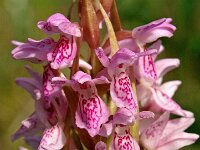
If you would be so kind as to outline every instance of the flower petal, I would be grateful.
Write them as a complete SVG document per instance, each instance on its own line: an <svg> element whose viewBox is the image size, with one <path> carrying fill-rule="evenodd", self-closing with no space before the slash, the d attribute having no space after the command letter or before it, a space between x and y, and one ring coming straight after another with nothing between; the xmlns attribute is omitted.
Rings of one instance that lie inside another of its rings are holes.
<svg viewBox="0 0 200 150"><path fill-rule="evenodd" d="M172 35L173 37L173 33L176 29L176 27L169 23L173 20L170 18L164 18L157 20L145 25L137 27L133 29L132 34L133 38L137 38L135 39L142 45L156 41L158 38L163 37L169 37L169 39Z"/></svg>
<svg viewBox="0 0 200 150"><path fill-rule="evenodd" d="M107 137L111 135L113 130L113 124L111 120L110 122L102 124L102 125L99 131L99 135L105 137Z"/></svg>
<svg viewBox="0 0 200 150"><path fill-rule="evenodd" d="M29 38L28 41L28 43L20 44L18 43L17 47L13 50L12 49L11 55L12 53L13 58L17 59L26 60L30 61L34 63L39 63L47 60L47 54L55 45L55 43L53 39L52 38L48 38L37 41Z"/></svg>
<svg viewBox="0 0 200 150"><path fill-rule="evenodd" d="M129 109L125 108L120 108L115 114L113 117L113 119L112 123L115 124L122 125L126 125L133 124L135 120L135 116L134 115Z"/></svg>
<svg viewBox="0 0 200 150"><path fill-rule="evenodd" d="M104 142L100 141L95 145L95 150L106 150L106 144Z"/></svg>
<svg viewBox="0 0 200 150"><path fill-rule="evenodd" d="M185 130L194 123L195 119L193 118L187 118L181 117L183 118L172 119L174 120L169 120L164 131L162 137L161 135L161 140L164 142L166 142L166 140L175 135L179 132L183 132Z"/></svg>
<svg viewBox="0 0 200 150"><path fill-rule="evenodd" d="M146 55L148 56L139 57L134 72L135 70L136 75L135 75L138 80L143 83L152 83L157 79L157 75L156 70L154 65L154 61L151 55Z"/></svg>
<svg viewBox="0 0 200 150"><path fill-rule="evenodd" d="M133 138L130 133L130 130L128 129L117 129L119 130L123 130L125 131L120 131L120 134L119 132L115 132L111 145L110 150L140 150L140 148L138 144ZM120 128L122 127L117 127Z"/></svg>
<svg viewBox="0 0 200 150"><path fill-rule="evenodd" d="M41 139L40 145L38 149L39 150L59 150L64 146L66 142L66 138L64 133L63 130L62 125L58 124L57 124L51 128L45 130L45 132L43 134L42 141Z"/></svg>
<svg viewBox="0 0 200 150"><path fill-rule="evenodd" d="M108 109L106 105L101 99L98 95L93 95L88 98L83 95L80 95L79 97L79 101L77 109L75 118L76 120L76 125L80 128L85 128L92 137L93 137L99 133L100 128L101 124L102 124L108 121L109 113Z"/></svg>
<svg viewBox="0 0 200 150"><path fill-rule="evenodd" d="M192 114L187 112L188 111L183 110L178 104L165 93L158 89L155 89L151 88L152 93L153 95L152 94L152 99L153 103L151 105L152 108L149 108L153 111L169 111L174 114L176 114L182 116L188 117L192 117Z"/></svg>
<svg viewBox="0 0 200 150"><path fill-rule="evenodd" d="M70 22L65 16L59 13L57 13L52 15L46 20L48 21L39 21L37 25L39 29L43 30L44 32L48 34L58 33L62 32L58 29L59 24L63 23L64 22Z"/></svg>
<svg viewBox="0 0 200 150"><path fill-rule="evenodd" d="M42 96L38 96L42 94L41 91L42 87L41 83L37 83L39 82L34 79L28 78L17 78L16 81L17 85L18 85L25 89L26 90L32 95L33 99L37 100Z"/></svg>
<svg viewBox="0 0 200 150"><path fill-rule="evenodd" d="M77 36L75 37L80 37L81 36L81 32L78 26L79 25L74 24L70 22L64 22L60 23L58 27L60 30L61 31L66 34L68 35Z"/></svg>
<svg viewBox="0 0 200 150"><path fill-rule="evenodd" d="M110 63L110 60L109 59L104 52L104 50L100 47L96 49L95 48L95 52L98 58L104 67L108 67Z"/></svg>
<svg viewBox="0 0 200 150"><path fill-rule="evenodd" d="M178 67L180 63L179 59L172 59L166 58L168 59L161 59L157 61L156 61L155 65L157 72L157 74L158 78L162 78L165 74L173 69Z"/></svg>
<svg viewBox="0 0 200 150"><path fill-rule="evenodd" d="M77 49L76 44L75 38L73 36L69 37L62 35L59 40L54 49L51 53L48 53L47 58L51 63L51 67L54 69L61 69L65 67L69 67L71 62L72 62L75 57Z"/></svg>
<svg viewBox="0 0 200 150"><path fill-rule="evenodd" d="M143 112L139 112L139 119L145 119L154 118L155 116L155 114L153 112L149 111L141 111Z"/></svg>
<svg viewBox="0 0 200 150"><path fill-rule="evenodd" d="M178 87L181 83L181 81L177 80L175 81L170 81L165 83L160 86L161 91L164 93L165 93L171 98L174 94Z"/></svg>
<svg viewBox="0 0 200 150"><path fill-rule="evenodd" d="M19 138L23 136L29 136L34 134L40 131L44 130L44 126L40 121L36 113L33 113L33 114L23 121L22 121L21 125L22 124L20 128L17 131L12 137L12 141L14 141Z"/></svg>
<svg viewBox="0 0 200 150"><path fill-rule="evenodd" d="M55 74L52 68L51 68L49 64L48 63L45 67L44 65L43 81L43 91L44 99L45 107L49 108L47 107L49 107L51 102L53 98L58 97L60 97L57 95L60 95L60 88L54 84L52 84L52 78L55 77Z"/></svg>
<svg viewBox="0 0 200 150"><path fill-rule="evenodd" d="M88 81L91 81L92 79L90 75L85 73L81 71L76 72L72 77L72 81L73 80L81 84L82 84Z"/></svg>
<svg viewBox="0 0 200 150"><path fill-rule="evenodd" d="M96 84L107 84L111 82L106 78L107 77L102 76L101 77L93 79L93 82Z"/></svg>
<svg viewBox="0 0 200 150"><path fill-rule="evenodd" d="M117 106L121 108L124 107L128 109L135 115L136 109L138 106L136 99L136 97L134 93L133 92L130 80L126 72L125 71L121 71L119 74L115 75L112 76L112 79L110 87L110 92L112 99L112 100Z"/></svg>
<svg viewBox="0 0 200 150"><path fill-rule="evenodd" d="M178 150L183 147L189 145L193 144L199 137L199 135L190 133L180 132L182 133L179 133L175 135L166 141L165 142L164 144L160 145L155 149L159 150L170 150L168 149Z"/></svg>
<svg viewBox="0 0 200 150"><path fill-rule="evenodd" d="M161 136L166 125L169 119L169 112L166 112L164 113L154 122L145 130L143 132L141 135L141 141L143 145L146 149L156 149L156 148L159 143L160 136Z"/></svg>

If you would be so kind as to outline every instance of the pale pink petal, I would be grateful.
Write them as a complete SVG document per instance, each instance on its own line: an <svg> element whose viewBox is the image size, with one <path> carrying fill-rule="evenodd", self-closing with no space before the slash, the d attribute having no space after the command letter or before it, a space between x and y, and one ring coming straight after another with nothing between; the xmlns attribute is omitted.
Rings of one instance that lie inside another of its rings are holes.
<svg viewBox="0 0 200 150"><path fill-rule="evenodd" d="M150 98L152 94L151 89L146 86L147 85L142 84L138 84L136 87L137 97L140 102L142 107L146 105L149 101L149 97Z"/></svg>
<svg viewBox="0 0 200 150"><path fill-rule="evenodd" d="M176 134L172 137L170 138L166 141L165 142L164 144L160 145L155 149L157 150L171 150L169 149L177 150L188 145L190 145L194 143L199 137L199 135L190 133L181 132L181 133Z"/></svg>
<svg viewBox="0 0 200 150"><path fill-rule="evenodd" d="M59 13L56 13L52 15L47 19L47 22L50 22L52 25L57 26L61 23L64 22L70 22L64 15Z"/></svg>
<svg viewBox="0 0 200 150"><path fill-rule="evenodd" d="M100 141L95 145L95 150L106 150L106 144L104 142Z"/></svg>
<svg viewBox="0 0 200 150"><path fill-rule="evenodd" d="M81 32L78 26L78 25L75 24L70 22L64 15L57 13L53 15L48 18L47 21L39 21L38 24L38 28L42 29L45 33L50 34L56 33L60 33L67 36L67 35L71 35L74 36L79 37L81 36Z"/></svg>
<svg viewBox="0 0 200 150"><path fill-rule="evenodd" d="M152 98L154 101L158 106L158 108L162 109L166 111L172 111L170 112L174 111L182 109L181 108L177 103L166 94L161 91L160 90L151 88L152 93L152 95L153 93ZM155 105L154 107L156 107Z"/></svg>
<svg viewBox="0 0 200 150"><path fill-rule="evenodd" d="M52 15L46 20L48 21L39 21L37 25L39 29L43 30L44 32L48 34L58 33L62 32L58 29L59 24L63 23L64 22L69 22L69 20L63 15L59 13L57 13Z"/></svg>
<svg viewBox="0 0 200 150"><path fill-rule="evenodd" d="M126 38L128 39L124 39L120 41L118 41L118 42L120 49L125 48L126 48L134 52L139 52L139 48L134 38ZM105 48L104 50L106 54L110 54L111 48L109 47Z"/></svg>
<svg viewBox="0 0 200 150"><path fill-rule="evenodd" d="M12 40L11 43L16 46L19 46L25 44L23 42L19 42L19 41Z"/></svg>
<svg viewBox="0 0 200 150"><path fill-rule="evenodd" d="M20 146L18 150L29 150L27 148L23 147Z"/></svg>
<svg viewBox="0 0 200 150"><path fill-rule="evenodd" d="M28 42L30 45L35 47L39 49L43 49L45 52L45 50L48 51L54 46L55 46L55 42L53 38L47 38L40 40L36 40L29 38L28 37Z"/></svg>
<svg viewBox="0 0 200 150"><path fill-rule="evenodd" d="M75 38L73 36L67 37L63 35L62 35L59 40L55 47L51 53L48 53L47 58L51 63L51 67L54 69L61 69L65 67L69 67L71 63L75 57L77 49L76 44Z"/></svg>
<svg viewBox="0 0 200 150"><path fill-rule="evenodd" d="M160 136L161 136L166 125L169 119L169 114L170 113L166 112L163 114L154 122L145 130L143 132L141 135L141 142L143 146L147 149L156 149L156 148L159 143Z"/></svg>
<svg viewBox="0 0 200 150"><path fill-rule="evenodd" d="M161 137L162 142L165 142L167 140L171 137L175 135L179 132L183 132L185 130L193 124L195 120L194 118L185 118L181 117L183 118L172 119L174 120L169 120Z"/></svg>
<svg viewBox="0 0 200 150"><path fill-rule="evenodd" d="M72 77L72 81L73 80L81 84L83 84L85 82L93 80L92 79L90 75L85 73L81 71L76 72Z"/></svg>
<svg viewBox="0 0 200 150"><path fill-rule="evenodd" d="M60 86L68 85L68 86L72 84L72 82L64 77L53 77L52 80L52 84L54 84Z"/></svg>
<svg viewBox="0 0 200 150"><path fill-rule="evenodd" d="M181 83L181 81L177 80L175 81L170 81L163 84L158 88L162 91L162 92L167 94L170 98L173 97L173 96L176 91L178 87Z"/></svg>
<svg viewBox="0 0 200 150"><path fill-rule="evenodd" d="M106 137L110 136L112 134L113 128L113 124L111 120L110 122L102 124L101 128L100 129L98 134L101 136Z"/></svg>
<svg viewBox="0 0 200 150"><path fill-rule="evenodd" d="M140 52L139 49L138 45L137 44L135 39L133 38L128 38L123 40L122 40L118 42L120 48L123 49L121 48L126 48L133 51L134 52Z"/></svg>
<svg viewBox="0 0 200 150"><path fill-rule="evenodd" d="M11 52L13 58L16 59L26 60L30 61L34 63L39 63L47 60L47 54L55 45L55 43L53 39L52 38L48 38L37 41L29 38L28 41L28 43L20 44L18 44L16 48Z"/></svg>
<svg viewBox="0 0 200 150"><path fill-rule="evenodd" d="M66 138L64 133L63 130L62 125L58 124L56 124L56 125L48 129L47 128L43 134L42 141L41 139L40 145L38 149L39 150L59 150L64 146L66 142Z"/></svg>
<svg viewBox="0 0 200 150"><path fill-rule="evenodd" d="M143 112L139 112L139 119L145 119L154 118L155 116L155 114L153 112L149 111L141 111Z"/></svg>
<svg viewBox="0 0 200 150"><path fill-rule="evenodd" d="M110 63L110 60L109 59L104 52L104 50L100 47L96 49L95 48L95 52L98 58L104 67L108 67Z"/></svg>
<svg viewBox="0 0 200 150"><path fill-rule="evenodd" d="M165 74L173 69L178 67L180 63L179 59L172 59L168 58L166 59L161 59L157 61L156 61L155 65L157 72L157 74L158 78L162 78Z"/></svg>
<svg viewBox="0 0 200 150"><path fill-rule="evenodd" d="M181 109L177 109L177 110L171 112L171 113L181 116L186 117L190 117L188 118L194 117L194 114L192 112L185 110Z"/></svg>
<svg viewBox="0 0 200 150"><path fill-rule="evenodd" d="M36 48L32 46L30 46L22 47L21 45L20 49L18 46L17 48L13 50L12 55L13 58L19 60L25 60L29 61L33 63L40 63L47 60L47 53L49 52L41 50Z"/></svg>
<svg viewBox="0 0 200 150"><path fill-rule="evenodd" d="M169 23L173 20L170 18L164 18L157 20L145 25L137 27L133 29L132 34L133 38L137 38L136 39L141 45L145 45L146 43L150 43L155 41L159 38L164 37L169 37L169 39L172 35L173 37L173 33L176 29L176 27Z"/></svg>
<svg viewBox="0 0 200 150"><path fill-rule="evenodd" d="M79 66L89 70L92 70L92 66L88 63L85 61L81 59L79 59Z"/></svg>
<svg viewBox="0 0 200 150"><path fill-rule="evenodd" d="M149 48L148 46L148 50L155 49L157 50L157 55L153 55L152 58L153 56L153 60L155 60L159 54L163 52L164 50L164 46L162 44L161 40L157 40L157 41L153 43Z"/></svg>
<svg viewBox="0 0 200 150"><path fill-rule="evenodd" d="M160 90L155 88L151 88L152 94L153 94L152 97L151 101L152 101L150 105L152 105L149 107L151 107L150 109L154 111L169 111L174 114L187 117L193 117L193 113L191 113L182 109L178 104L165 93Z"/></svg>
<svg viewBox="0 0 200 150"><path fill-rule="evenodd" d="M68 22L62 22L64 23L60 23L58 26L58 27L60 30L61 31L66 34L68 35L77 36L75 37L80 37L81 36L81 32L78 26L78 25Z"/></svg>
<svg viewBox="0 0 200 150"><path fill-rule="evenodd" d="M127 125L133 124L135 120L135 116L134 115L129 109L125 108L121 108L114 114L112 123L114 124Z"/></svg>
<svg viewBox="0 0 200 150"><path fill-rule="evenodd" d="M109 84L110 82L106 77L102 76L101 77L93 79L93 82L96 84Z"/></svg>

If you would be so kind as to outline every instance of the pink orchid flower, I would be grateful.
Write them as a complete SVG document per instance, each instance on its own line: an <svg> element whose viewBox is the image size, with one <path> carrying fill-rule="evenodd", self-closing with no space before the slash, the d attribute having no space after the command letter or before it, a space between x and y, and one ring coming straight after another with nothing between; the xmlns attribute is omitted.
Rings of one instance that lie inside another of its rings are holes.
<svg viewBox="0 0 200 150"><path fill-rule="evenodd" d="M43 80L42 76L32 70L30 67L26 67L29 73L30 75L31 73L32 78L17 78L16 80L17 84L26 90L31 94L35 101L35 106L37 115L40 120L46 127L50 127L50 126L55 124L58 120L59 119L64 120L67 109L67 101L65 97L59 87L55 87L55 85L51 85L51 78L54 77L51 69L49 70L48 66L46 66L46 70L44 73L45 78ZM52 106L51 102L55 100L56 97L59 102L59 106L55 108ZM57 113L60 112L62 113Z"/></svg>
<svg viewBox="0 0 200 150"><path fill-rule="evenodd" d="M12 41L13 44L17 46L15 49L13 49L11 53L13 58L19 60L25 60L29 61L33 63L43 63L48 61L48 56L52 57L51 56L52 52L51 52L55 47L56 49L56 45L58 45L62 43L61 40L57 42L54 41L54 39L50 38L43 39L38 41L30 38L28 38L28 42L27 43L23 43L16 41ZM79 66L87 69L90 70L92 69L91 65L89 64L85 61L81 59L79 59ZM69 62L68 67L71 67L73 62L73 60Z"/></svg>
<svg viewBox="0 0 200 150"><path fill-rule="evenodd" d="M162 47L159 40L158 42L157 40L162 37L168 37L168 38L172 37L174 32L177 28L171 24L170 24L172 20L171 18L163 18L158 20L157 20L145 25L137 27L132 30L132 39L130 38L119 41L119 44L120 48L128 48L134 51L135 52L142 52L147 51L153 48L158 50ZM147 55L142 57L138 58L138 67L135 68L136 76L136 77L139 81L141 78L147 82L154 82L157 78L156 70L154 64L154 60L151 55ZM148 48L146 44L150 43L155 42Z"/></svg>
<svg viewBox="0 0 200 150"><path fill-rule="evenodd" d="M69 80L65 78L57 77L53 78L53 80L52 80L54 84L70 84L72 87L74 91L78 92L79 98L79 100L76 112L75 118L77 127L81 128L85 128L92 137L93 137L99 133L100 128L101 124L102 124L108 121L109 113L109 111L106 105L102 99L98 96L97 90L95 84L99 84L108 83L110 82L104 77L103 76L99 78L91 79L91 76L81 71L78 71L77 73L73 75L72 80Z"/></svg>
<svg viewBox="0 0 200 150"><path fill-rule="evenodd" d="M192 117L193 115L194 114L190 112L182 109L172 98L172 97L177 89L178 87L181 83L180 81L173 81L167 82L161 85L162 79L165 74L171 70L179 66L180 63L178 59L162 59L158 61L157 60L155 64L158 78L155 82L155 83L151 85L147 85L143 83L138 85L137 86L137 91L138 99L141 100L142 107L152 111L157 112L169 111L174 114L187 117Z"/></svg>
<svg viewBox="0 0 200 150"><path fill-rule="evenodd" d="M183 131L188 128L194 121L194 118L181 118L170 120L169 119L169 112L165 112L156 120L152 123L145 129L142 131L141 136L141 142L144 148L151 150L168 150L170 149L177 150L183 147L191 144L195 142L199 137L197 134L187 133Z"/></svg>
<svg viewBox="0 0 200 150"><path fill-rule="evenodd" d="M48 34L59 33L61 34L60 38L55 47L56 48L51 49L51 51L47 56L48 61L52 62L51 63L51 67L54 69L69 67L70 64L75 57L77 49L75 36L76 37L80 37L81 36L81 32L79 28L76 24L70 22L64 15L57 13L48 18L47 21L42 21L38 22L38 27Z"/></svg>
<svg viewBox="0 0 200 150"><path fill-rule="evenodd" d="M130 111L134 116L137 106L138 106L135 95L133 92L130 79L127 72L129 67L132 66L139 56L155 53L156 51L153 50L148 52L140 53L135 53L127 49L121 49L110 59L106 56L102 48L98 48L97 50L96 48L96 54L103 66L107 68L108 73L111 79L110 92L112 99L113 102L120 108L124 108L124 107L130 110Z"/></svg>

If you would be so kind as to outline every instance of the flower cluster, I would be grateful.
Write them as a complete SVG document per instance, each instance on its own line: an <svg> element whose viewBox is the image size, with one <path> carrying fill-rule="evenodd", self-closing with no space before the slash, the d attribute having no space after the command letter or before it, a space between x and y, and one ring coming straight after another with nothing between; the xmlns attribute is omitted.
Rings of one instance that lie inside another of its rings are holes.
<svg viewBox="0 0 200 150"><path fill-rule="evenodd" d="M113 36L112 25L109 19L113 14L111 7L115 7L115 3L97 2L98 7L93 6L91 1L83 0L81 7L79 11L81 18L80 23L72 23L63 15L59 13L54 14L45 21L39 21L37 27L49 35L60 34L58 41L50 37L36 41L29 38L25 44L17 41L12 42L16 47L12 52L12 58L19 60L24 60L43 65L44 70L42 75L34 71L28 65L26 68L32 78L17 78L16 83L31 94L35 103L35 111L26 119L22 121L21 126L12 137L13 140L23 137L26 142L35 149L42 150L81 149L85 148L90 149L103 150L107 149L114 150L137 150L141 149L152 150L167 150L171 149L176 150L193 143L198 139L198 135L184 132L195 120L192 112L183 109L172 98L174 94L181 82L179 80L162 83L162 79L166 73L179 66L179 59L173 58L169 58L157 60L157 56L164 50L164 48L159 38L166 37L172 37L176 27L171 24L172 18L163 18L142 26L136 27L131 31L115 30L116 36L116 41L112 41ZM98 33L104 20L109 30L107 37L111 40L109 44L108 40L100 46L99 37ZM91 57L89 61L80 55L80 45L82 41L86 41L91 49ZM71 72L70 78L65 74L63 70L68 68ZM171 119L169 115L176 115L177 119ZM114 29L117 26L116 21L113 25ZM117 45L117 49L113 49L113 45ZM83 18L86 13L87 17Z"/></svg>

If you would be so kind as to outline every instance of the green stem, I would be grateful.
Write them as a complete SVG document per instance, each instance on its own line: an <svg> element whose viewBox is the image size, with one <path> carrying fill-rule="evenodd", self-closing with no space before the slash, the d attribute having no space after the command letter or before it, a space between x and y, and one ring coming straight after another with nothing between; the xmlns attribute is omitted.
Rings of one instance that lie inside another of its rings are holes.
<svg viewBox="0 0 200 150"><path fill-rule="evenodd" d="M95 1L99 7L102 14L105 20L105 21L107 28L108 33L110 42L110 46L112 51L111 50L111 55L113 55L119 50L119 46L117 40L112 24L106 12L101 4L99 0L95 0Z"/></svg>
<svg viewBox="0 0 200 150"><path fill-rule="evenodd" d="M136 112L137 112L136 114L138 117L139 111L139 103L137 98L136 87L136 80L135 80L133 67L130 67L129 69L131 77L130 75L130 77L132 84L132 88L135 95L136 101L137 99L138 106ZM139 120L137 116L133 126L130 127L131 133L134 138L138 143L139 141Z"/></svg>

